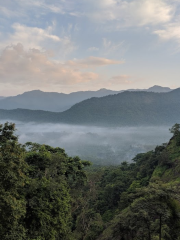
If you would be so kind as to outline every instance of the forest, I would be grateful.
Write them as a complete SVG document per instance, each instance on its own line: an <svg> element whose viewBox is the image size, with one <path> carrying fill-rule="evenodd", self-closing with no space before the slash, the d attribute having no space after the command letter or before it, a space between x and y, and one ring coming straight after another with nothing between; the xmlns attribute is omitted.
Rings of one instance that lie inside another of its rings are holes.
<svg viewBox="0 0 180 240"><path fill-rule="evenodd" d="M65 150L59 147L52 147L48 145L29 142L20 145L16 132L16 128L15 124L6 122L0 126L0 239L5 240L97 240L180 240L180 124L176 124L170 129L172 136L169 142L156 147L153 151L138 154L130 161L114 166L105 165L97 166L88 161L82 160L78 157L70 157L66 154Z"/></svg>
<svg viewBox="0 0 180 240"><path fill-rule="evenodd" d="M117 94L100 97L93 97L77 103L67 110L62 112L57 112L38 110L32 110L12 107L10 111L3 107L0 111L0 120L2 121L6 120L21 121L27 123L33 122L38 123L57 123L84 126L113 127L122 127L159 126L172 125L176 123L176 119L180 119L180 112L178 108L180 101L180 88L164 93L159 93L139 91L127 91ZM40 102L40 99L36 101Z"/></svg>

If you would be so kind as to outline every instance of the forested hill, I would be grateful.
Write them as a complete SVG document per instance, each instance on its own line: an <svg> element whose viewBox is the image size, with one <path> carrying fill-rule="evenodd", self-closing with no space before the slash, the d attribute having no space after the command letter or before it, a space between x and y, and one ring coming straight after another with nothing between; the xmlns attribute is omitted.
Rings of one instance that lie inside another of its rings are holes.
<svg viewBox="0 0 180 240"><path fill-rule="evenodd" d="M0 119L18 120L27 122L31 121L38 122L51 122L73 124L90 125L113 126L127 126L150 125L167 125L171 124L172 125L180 120L180 89L177 89L167 93L139 92L125 92L114 95L111 95L99 98L92 98L76 104L68 110L61 113L50 112L44 111L34 111L21 109L13 110L0 110Z"/></svg>
<svg viewBox="0 0 180 240"><path fill-rule="evenodd" d="M124 240L179 240L180 230L180 124L175 124L170 130L173 135L169 143L158 146L152 151L136 155L131 162L123 162L117 166L90 166L90 162L84 161L77 157L70 157L66 154L65 150L59 147L54 148L50 146L29 142L22 145L18 142L18 137L14 134L15 128L14 124L5 123L4 125L0 125L0 202L1 215L0 222L0 239L5 240L22 240L26 239L31 240Z"/></svg>
<svg viewBox="0 0 180 240"><path fill-rule="evenodd" d="M48 111L61 112L66 110L73 106L75 104L87 99L94 97L101 97L109 95L117 94L124 91L116 91L105 89L101 89L97 91L85 91L73 92L69 94L60 93L56 92L44 92L39 90L35 90L23 93L16 96L10 97L8 97L4 99L0 97L0 109L4 109L9 110L20 108L34 110L41 110ZM168 92L172 90L168 87L154 86L148 89L144 89L144 91L155 92ZM132 91L141 91L143 90L134 89L129 90Z"/></svg>
<svg viewBox="0 0 180 240"><path fill-rule="evenodd" d="M120 167L112 169L108 169L103 176L101 187L102 187L101 198L97 200L101 210L103 213L102 215L104 219L112 219L105 226L103 232L97 234L98 236L94 240L134 240L138 239L151 240L155 239L164 240L179 240L180 226L180 186L179 182L180 168L180 124L175 124L171 130L173 137L168 144L163 144L162 146L158 146L155 150L143 154L139 154L133 159L133 163L127 164L126 162L122 163ZM103 203L106 207L109 203L109 207L103 208ZM122 183L124 179L127 184ZM107 199L103 201L104 200L106 195ZM127 189L124 191L124 187Z"/></svg>

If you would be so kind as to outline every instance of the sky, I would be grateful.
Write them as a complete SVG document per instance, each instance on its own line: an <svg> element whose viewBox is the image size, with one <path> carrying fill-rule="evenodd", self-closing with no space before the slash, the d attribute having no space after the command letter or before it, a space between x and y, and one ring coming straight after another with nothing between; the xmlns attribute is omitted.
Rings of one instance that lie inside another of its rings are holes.
<svg viewBox="0 0 180 240"><path fill-rule="evenodd" d="M0 96L10 96L37 89L48 92L61 92L68 93L78 91L97 90L103 88L115 90L120 90L136 88L147 88L155 85L159 85L174 88L180 87L180 0L5 0L0 0Z"/></svg>

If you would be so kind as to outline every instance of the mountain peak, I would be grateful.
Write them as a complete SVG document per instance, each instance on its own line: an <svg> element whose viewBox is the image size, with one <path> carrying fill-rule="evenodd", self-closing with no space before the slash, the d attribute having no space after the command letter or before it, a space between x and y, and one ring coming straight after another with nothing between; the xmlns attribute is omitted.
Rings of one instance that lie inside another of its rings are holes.
<svg viewBox="0 0 180 240"><path fill-rule="evenodd" d="M108 90L106 88L102 88L98 90L99 92L106 91Z"/></svg>
<svg viewBox="0 0 180 240"><path fill-rule="evenodd" d="M157 85L155 85L151 87L147 90L149 91L156 92L168 92L172 90L173 89L171 89L168 87L164 87Z"/></svg>

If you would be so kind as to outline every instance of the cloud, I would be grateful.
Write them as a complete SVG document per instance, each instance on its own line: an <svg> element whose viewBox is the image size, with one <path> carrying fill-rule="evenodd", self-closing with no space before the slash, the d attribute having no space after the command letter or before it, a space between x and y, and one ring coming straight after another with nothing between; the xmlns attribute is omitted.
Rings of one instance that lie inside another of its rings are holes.
<svg viewBox="0 0 180 240"><path fill-rule="evenodd" d="M77 60L73 60L67 61L67 63L66 64L73 67L84 68L98 67L117 64L122 64L125 62L123 61L114 60L110 59L97 57L90 56L90 57L83 59Z"/></svg>
<svg viewBox="0 0 180 240"><path fill-rule="evenodd" d="M8 18L14 17L18 17L20 15L18 13L7 8L2 6L0 6L0 13Z"/></svg>
<svg viewBox="0 0 180 240"><path fill-rule="evenodd" d="M63 55L65 55L71 52L75 49L75 44L71 41L70 37L66 36L60 37L54 34L53 35L53 30L54 26L49 26L49 27L45 29L34 27L28 27L24 25L18 23L14 23L12 26L14 32L13 34L9 34L3 38L6 38L1 40L0 47L3 48L6 46L13 44L13 45L18 43L21 42L26 48L27 49L31 48L46 49L50 49L62 54Z"/></svg>
<svg viewBox="0 0 180 240"><path fill-rule="evenodd" d="M22 0L15 0L17 4L25 9L26 7L27 11L29 8L36 10L38 9L36 8L41 8L41 13L39 14L43 14L45 10L45 12L51 12L60 14L64 14L65 13L63 9L63 1L59 0L57 4L57 1L51 1L52 4L49 4L49 2L44 0L30 0L26 1Z"/></svg>
<svg viewBox="0 0 180 240"><path fill-rule="evenodd" d="M134 0L130 1L124 0L99 0L98 2L94 0L88 0L90 6L91 4L91 9L88 5L88 7L91 11L87 13L88 17L102 23L113 22L115 29L116 28L136 26L156 25L168 22L172 19L175 10L174 6L170 4L166 1L160 0Z"/></svg>
<svg viewBox="0 0 180 240"><path fill-rule="evenodd" d="M161 39L165 41L173 40L177 41L180 46L180 27L179 22L175 22L177 23L172 23L165 25L163 29L158 30L154 31L154 34L158 35L160 38Z"/></svg>
<svg viewBox="0 0 180 240"><path fill-rule="evenodd" d="M2 1L1 7L3 11L8 13L8 9L12 7L14 8L14 13L18 14L24 12L28 17L30 12L36 17L44 16L50 13L65 15L65 14L70 15L76 17L87 17L97 23L106 23L107 28L113 27L111 28L118 29L124 27L139 26L152 25L156 25L168 22L172 19L175 12L176 5L179 3L179 0L130 0L132 1L126 0L85 0L77 0L75 1L71 0L67 1L61 0L50 0L52 1L44 0L30 0L26 1L22 0L15 0L10 3L6 3L6 1ZM10 14L13 14L12 10ZM107 25L108 22L111 25Z"/></svg>
<svg viewBox="0 0 180 240"><path fill-rule="evenodd" d="M94 71L88 70L88 68L94 68L116 64L120 64L124 63L121 61L104 58L93 57L93 56L82 59L71 60L62 62L52 59L50 55L49 56L47 52L36 49L35 48L27 50L24 48L22 44L18 43L19 44L8 46L2 51L0 55L0 80L1 90L6 89L6 94L11 89L15 89L21 92L25 89L40 89L45 90L54 89L56 92L58 88L68 89L66 91L74 91L78 86L78 89L86 89L87 86L91 86L97 88L101 82L102 77Z"/></svg>
<svg viewBox="0 0 180 240"><path fill-rule="evenodd" d="M124 41L116 43L114 43L111 41L105 38L103 38L103 45L104 51L106 54L110 54L114 52L116 52L120 49L122 50L123 48L123 52L125 50Z"/></svg>
<svg viewBox="0 0 180 240"><path fill-rule="evenodd" d="M69 1L61 0L50 0L52 1L46 0L30 0L26 1L22 0L12 0L14 1L9 0L3 1L5 0L0 0L0 12L7 17L15 17L19 18L23 16L24 19L32 19L32 15L33 16L33 20L36 19L40 20L42 17L44 21L44 17L50 14L59 15L70 15L76 17L80 17L84 15L81 10L80 12L76 10L76 5L73 0L67 0ZM79 0L82 1L84 0ZM12 9L14 10L9 10Z"/></svg>
<svg viewBox="0 0 180 240"><path fill-rule="evenodd" d="M119 85L124 84L128 84L126 85L133 83L133 81L129 79L131 79L131 76L127 75L117 75L119 76L115 76L111 78L109 82L111 85L114 84Z"/></svg>
<svg viewBox="0 0 180 240"><path fill-rule="evenodd" d="M76 84L89 82L97 80L99 76L93 72L86 72L75 69L71 66L67 64L62 63L53 61L46 53L36 49L25 50L22 44L16 44L18 45L13 45L4 49L0 56L0 83L11 84L15 86L22 84L28 86L39 87L55 85L76 85Z"/></svg>

